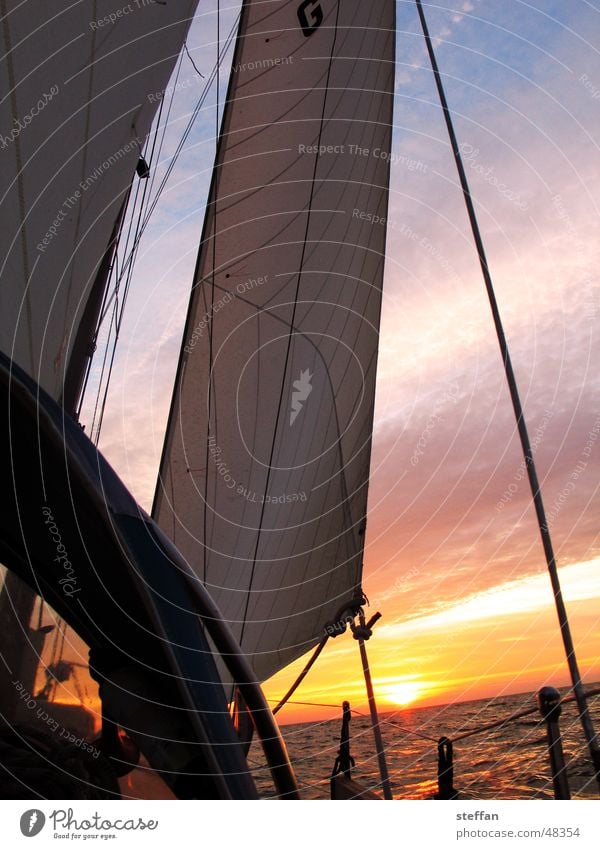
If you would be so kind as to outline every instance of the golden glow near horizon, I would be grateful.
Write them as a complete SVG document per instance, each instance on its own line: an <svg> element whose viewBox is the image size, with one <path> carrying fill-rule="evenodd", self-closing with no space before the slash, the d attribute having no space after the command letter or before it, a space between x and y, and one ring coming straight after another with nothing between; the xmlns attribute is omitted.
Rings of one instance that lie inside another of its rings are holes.
<svg viewBox="0 0 600 849"><path fill-rule="evenodd" d="M394 707L420 707L535 690L547 683L562 687L570 683L548 575L544 572L489 588L435 612L388 624L383 619L367 644L376 695L382 712ZM293 700L313 703L308 705L290 704L277 716L282 723L331 719L341 714L341 702L348 698L353 708L366 713L366 698L356 643L349 633L331 641ZM581 671L585 682L600 680L600 623L598 619L600 592L600 557L590 561L563 567L560 572L564 598L571 616ZM265 684L266 695L274 700L284 692L307 660L303 658ZM323 703L340 705L339 709L315 706ZM392 606L389 599L382 607L384 612Z"/></svg>
<svg viewBox="0 0 600 849"><path fill-rule="evenodd" d="M424 685L416 680L403 680L399 679L398 682L386 688L379 688L383 693L385 701L401 706L405 706L417 701L424 691Z"/></svg>
<svg viewBox="0 0 600 849"><path fill-rule="evenodd" d="M481 592L477 592L455 604L433 614L417 617L387 627L386 637L399 636L414 631L425 631L495 618L499 616L508 617L523 613L532 613L552 606L553 602L548 574L544 573L517 579ZM559 572L563 597L566 602L578 602L600 598L600 557L594 560L563 567Z"/></svg>

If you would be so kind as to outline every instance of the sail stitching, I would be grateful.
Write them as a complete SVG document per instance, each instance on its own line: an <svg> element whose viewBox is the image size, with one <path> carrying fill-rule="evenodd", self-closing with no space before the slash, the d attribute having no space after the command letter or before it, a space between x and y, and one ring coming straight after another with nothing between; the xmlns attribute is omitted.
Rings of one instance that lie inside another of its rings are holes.
<svg viewBox="0 0 600 849"><path fill-rule="evenodd" d="M207 424L208 436L210 436L210 430L213 399L213 317L210 313L208 321L209 370L207 391L208 395L207 402ZM219 139L219 118L220 98L219 94L220 76L220 0L217 0L216 19L216 73L215 77L216 97L216 109L215 113L216 131L216 138ZM206 443L205 458L206 472L204 481L203 538L204 542L203 551L203 580L206 585L207 577L207 514L206 505L208 501L208 489L209 441L207 437ZM211 285L211 305L215 302L216 251L217 235L218 195L216 191L214 201L212 220L212 262Z"/></svg>
<svg viewBox="0 0 600 849"><path fill-rule="evenodd" d="M272 463L274 455L281 412L286 374L290 355L292 339L292 328L294 321L296 306L295 302L299 292L301 281L301 273L304 262L306 247L306 240L302 250L295 296L288 337L286 356L282 373L282 382L271 448L269 463L265 485L265 493L268 489ZM255 573L262 527L266 506L263 501L260 517L251 572L248 587L244 613L244 621L241 628L239 643L242 647L251 594L250 596ZM331 75L338 32L338 27L340 4L338 0L336 7L336 15L332 45L327 74L327 85ZM305 241L308 236L308 232L311 220L311 214L319 156L316 154L305 233ZM322 112L318 138L318 144L320 144L325 122L325 114L327 103L327 86L324 95Z"/></svg>
<svg viewBox="0 0 600 849"><path fill-rule="evenodd" d="M324 594L328 600L332 592L336 593L335 585L336 580L339 580L340 572L339 570L347 564L351 565L354 560L354 568L359 570L355 574L360 583L360 567L356 565L357 555L362 555L364 540L358 545L359 551L355 553L353 552L352 539L348 534L343 532L349 530L351 535L354 528L364 523L364 515L361 515L354 523L349 502L350 498L347 489L346 475L345 470L348 464L354 461L359 452L363 451L369 441L369 436L365 442L363 437L365 432L369 433L369 421L372 421L372 411L358 427L357 441L361 445L355 452L356 444L349 449L351 457L345 463L341 443L339 443L340 469L338 473L341 477L342 494L344 499L343 505L347 518L348 524L348 528L343 529L342 533L337 534L337 539L334 558L333 562L335 565L329 572L327 584L327 588ZM366 272L366 266L370 251L363 248L364 255L357 287L350 306L350 311L356 302L360 288L360 284L363 280ZM365 133L369 127L373 130L372 122L365 122L361 132ZM340 564L340 550L345 543L345 557ZM347 327L350 320L350 312L347 312L343 327ZM337 423L337 405L334 404L330 418L335 415ZM376 352L370 360L365 376L376 358ZM359 249L359 245L355 245L352 252L353 258ZM360 487L361 489L364 484L368 485L368 459L367 462L367 475L366 479ZM337 255L339 257L342 253L342 245L340 244ZM374 188L370 183L368 192L370 196ZM381 110L384 105L383 103L379 107L378 114L381 119ZM371 296L374 290L370 289L368 294L367 301ZM347 363L344 375L348 374L349 363ZM333 480L333 476L329 478L329 488ZM389 69L383 73L389 77ZM356 342L360 333L360 327L357 333ZM321 293L324 291L325 283L321 288ZM349 222L346 231L346 235L349 229L350 225ZM323 486L328 481L325 481L318 486ZM342 377L341 384L345 382L344 377ZM333 597L340 598L339 593ZM308 568L307 563L305 567L305 573ZM339 422L337 428L339 434ZM361 186L365 182L361 181ZM379 88L376 84L375 89ZM364 144L364 138L361 144ZM365 39L363 36L363 44ZM387 122L391 125L391 121Z"/></svg>

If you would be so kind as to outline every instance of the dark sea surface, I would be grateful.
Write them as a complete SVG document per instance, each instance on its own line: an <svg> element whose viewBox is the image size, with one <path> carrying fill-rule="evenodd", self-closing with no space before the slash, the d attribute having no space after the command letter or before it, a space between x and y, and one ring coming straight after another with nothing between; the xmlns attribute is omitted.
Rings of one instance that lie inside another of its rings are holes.
<svg viewBox="0 0 600 849"><path fill-rule="evenodd" d="M536 705L534 694L528 693L487 700L483 700L419 709L404 708L394 713L381 714L381 724L394 797L412 799L430 798L437 790L437 740L441 735L453 738L464 732L497 721ZM465 799L553 799L553 792L546 741L546 728L536 712L454 744L454 786ZM329 778L338 749L342 710L339 720L281 726L304 798L329 798ZM594 778L575 702L563 706L560 724L572 798L598 798L598 786ZM351 724L351 752L356 761L353 778L378 792L380 782L370 721L367 717L354 715ZM259 745L253 743L249 757L261 793L265 798L274 795ZM596 732L600 732L600 695L588 701ZM597 689L600 685L588 685L587 690Z"/></svg>

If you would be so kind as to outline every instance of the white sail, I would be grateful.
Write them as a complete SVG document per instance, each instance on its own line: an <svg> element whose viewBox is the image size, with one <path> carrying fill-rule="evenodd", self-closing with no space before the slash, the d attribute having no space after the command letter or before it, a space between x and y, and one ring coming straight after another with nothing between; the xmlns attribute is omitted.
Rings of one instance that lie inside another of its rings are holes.
<svg viewBox="0 0 600 849"><path fill-rule="evenodd" d="M98 268L103 258L158 105L184 41L197 0L163 3L139 0L126 4L113 0L65 5L1 0L0 9L4 53L0 66L2 97L0 108L0 141L2 164L0 183L0 348L56 399L61 399L65 375L77 331Z"/></svg>
<svg viewBox="0 0 600 849"><path fill-rule="evenodd" d="M154 517L204 581L250 659L262 681L318 642L338 610L360 593L387 207L394 70L394 2L245 2L189 313L154 507Z"/></svg>

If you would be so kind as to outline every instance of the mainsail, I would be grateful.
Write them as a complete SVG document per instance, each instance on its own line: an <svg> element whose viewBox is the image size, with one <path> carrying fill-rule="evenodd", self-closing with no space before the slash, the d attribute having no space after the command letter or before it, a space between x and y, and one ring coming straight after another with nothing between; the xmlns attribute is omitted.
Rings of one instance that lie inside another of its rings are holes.
<svg viewBox="0 0 600 849"><path fill-rule="evenodd" d="M69 362L96 274L105 254L158 105L184 41L198 0L165 4L135 0L129 4L110 2L76 3L57 9L54 4L1 0L0 9L4 51L0 69L3 96L0 105L2 172L0 180L0 229L2 244L0 271L0 348L56 400L60 399ZM89 341L82 349L89 355Z"/></svg>
<svg viewBox="0 0 600 849"><path fill-rule="evenodd" d="M207 586L262 681L318 643L342 607L360 595L387 210L394 71L394 2L344 3L332 0L280 2L244 2L217 156L152 515Z"/></svg>
<svg viewBox="0 0 600 849"><path fill-rule="evenodd" d="M62 402L71 414L89 357L106 276L101 279L111 237L120 216L150 127L188 31L198 0L158 5L140 0L124 5L116 0L65 5L0 0L0 28L2 32L0 123L0 349L56 401ZM17 663L30 652L24 630L33 609L34 596L10 571L0 590L0 622L6 636L3 654ZM70 398L65 397L65 378L72 378ZM14 693L0 686L7 700L14 702Z"/></svg>

